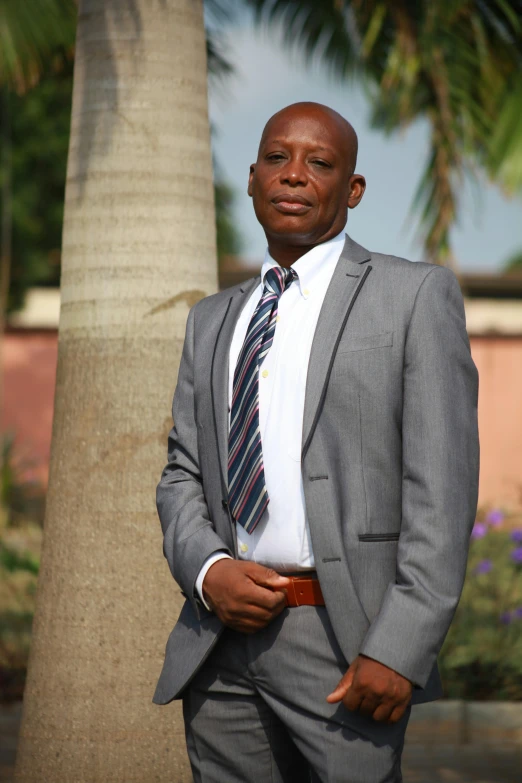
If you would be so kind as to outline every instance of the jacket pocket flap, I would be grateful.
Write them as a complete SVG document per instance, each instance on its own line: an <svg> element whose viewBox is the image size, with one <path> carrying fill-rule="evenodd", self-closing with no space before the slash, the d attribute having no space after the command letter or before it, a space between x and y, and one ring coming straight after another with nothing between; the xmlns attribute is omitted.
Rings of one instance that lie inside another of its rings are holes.
<svg viewBox="0 0 522 783"><path fill-rule="evenodd" d="M349 337L340 343L338 349L338 353L363 350L387 346L391 346L393 343L393 331L379 333L353 337Z"/></svg>
<svg viewBox="0 0 522 783"><path fill-rule="evenodd" d="M384 533L371 533L359 534L358 537L359 541L368 542L373 542L396 541L399 539L400 533Z"/></svg>

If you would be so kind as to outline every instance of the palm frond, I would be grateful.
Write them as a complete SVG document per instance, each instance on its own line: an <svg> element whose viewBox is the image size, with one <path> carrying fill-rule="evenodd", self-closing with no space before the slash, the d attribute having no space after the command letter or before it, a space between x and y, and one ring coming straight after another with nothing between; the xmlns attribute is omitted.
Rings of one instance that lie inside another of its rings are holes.
<svg viewBox="0 0 522 783"><path fill-rule="evenodd" d="M518 82L506 96L495 123L488 151L488 166L490 174L503 186L508 193L512 194L522 189L522 82Z"/></svg>
<svg viewBox="0 0 522 783"><path fill-rule="evenodd" d="M299 51L308 63L319 58L336 76L345 77L351 74L357 68L360 61L358 54L361 42L353 25L352 15L349 4L333 0L265 0L247 0L247 4L253 7L258 24L267 26L276 25L282 32L284 41L290 49Z"/></svg>
<svg viewBox="0 0 522 783"><path fill-rule="evenodd" d="M437 3L412 0L248 0L262 24L279 24L289 46L301 46L306 60L318 55L336 76L364 75L372 106L371 124L390 134L423 117L430 125L431 150L412 207L419 220L426 252L432 260L445 261L451 258L449 237L451 227L458 217L460 184L465 169L480 168L509 191L518 190L522 183L522 2L518 0L441 0Z"/></svg>
<svg viewBox="0 0 522 783"><path fill-rule="evenodd" d="M208 72L211 77L215 79L222 79L226 76L234 73L234 68L224 52L224 48L222 39L219 33L206 29L207 66Z"/></svg>
<svg viewBox="0 0 522 783"><path fill-rule="evenodd" d="M0 82L9 89L21 94L36 84L44 68L47 56L60 49L64 51L70 50L71 54L75 39L76 17L76 6L73 0L31 0L31 2L16 0L0 0Z"/></svg>

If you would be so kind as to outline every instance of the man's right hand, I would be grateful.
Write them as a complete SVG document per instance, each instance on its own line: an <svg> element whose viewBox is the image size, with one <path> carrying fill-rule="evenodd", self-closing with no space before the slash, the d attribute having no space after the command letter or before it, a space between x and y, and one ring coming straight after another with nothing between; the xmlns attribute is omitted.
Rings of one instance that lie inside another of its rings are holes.
<svg viewBox="0 0 522 783"><path fill-rule="evenodd" d="M205 600L224 624L232 629L245 633L253 633L268 625L286 606L286 595L283 589L291 582L288 578L267 567L254 563L226 558L218 561L210 567L204 579L202 589Z"/></svg>

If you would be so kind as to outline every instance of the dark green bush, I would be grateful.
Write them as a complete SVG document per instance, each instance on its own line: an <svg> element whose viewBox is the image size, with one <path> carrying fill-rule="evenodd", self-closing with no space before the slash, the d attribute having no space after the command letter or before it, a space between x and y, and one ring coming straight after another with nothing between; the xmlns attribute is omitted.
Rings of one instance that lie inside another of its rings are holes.
<svg viewBox="0 0 522 783"><path fill-rule="evenodd" d="M522 701L522 525L518 528L506 520L500 511L493 510L478 517L473 531L466 579L461 599L439 659L446 697L479 700L505 700Z"/></svg>

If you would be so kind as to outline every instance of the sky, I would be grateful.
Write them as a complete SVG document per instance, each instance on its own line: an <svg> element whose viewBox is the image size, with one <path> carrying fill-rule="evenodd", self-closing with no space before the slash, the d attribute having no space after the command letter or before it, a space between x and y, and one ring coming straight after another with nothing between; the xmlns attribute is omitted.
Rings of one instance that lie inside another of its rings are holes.
<svg viewBox="0 0 522 783"><path fill-rule="evenodd" d="M288 52L277 33L254 29L249 17L245 17L241 22L225 31L225 53L237 72L221 85L211 84L209 92L210 117L214 128L213 150L224 178L233 187L235 195L234 216L243 241L242 256L255 267L262 263L266 246L265 237L255 217L251 201L246 192L249 164L255 161L259 140L264 124L271 115L290 103L307 100L323 103L338 111L352 123L360 138L357 172L366 176L367 188L362 201L356 209L349 211L347 230L353 238L370 250L398 255L414 260L423 260L422 246L417 237L418 223L411 211L412 201L429 149L427 123L420 121L403 132L390 136L369 127L369 104L361 89L354 84L337 82L319 65L308 65L298 53ZM474 183L466 182L463 189L459 224L452 231L452 244L459 269L468 272L499 272L509 257L522 250L522 198L506 199L497 187L480 178Z"/></svg>

